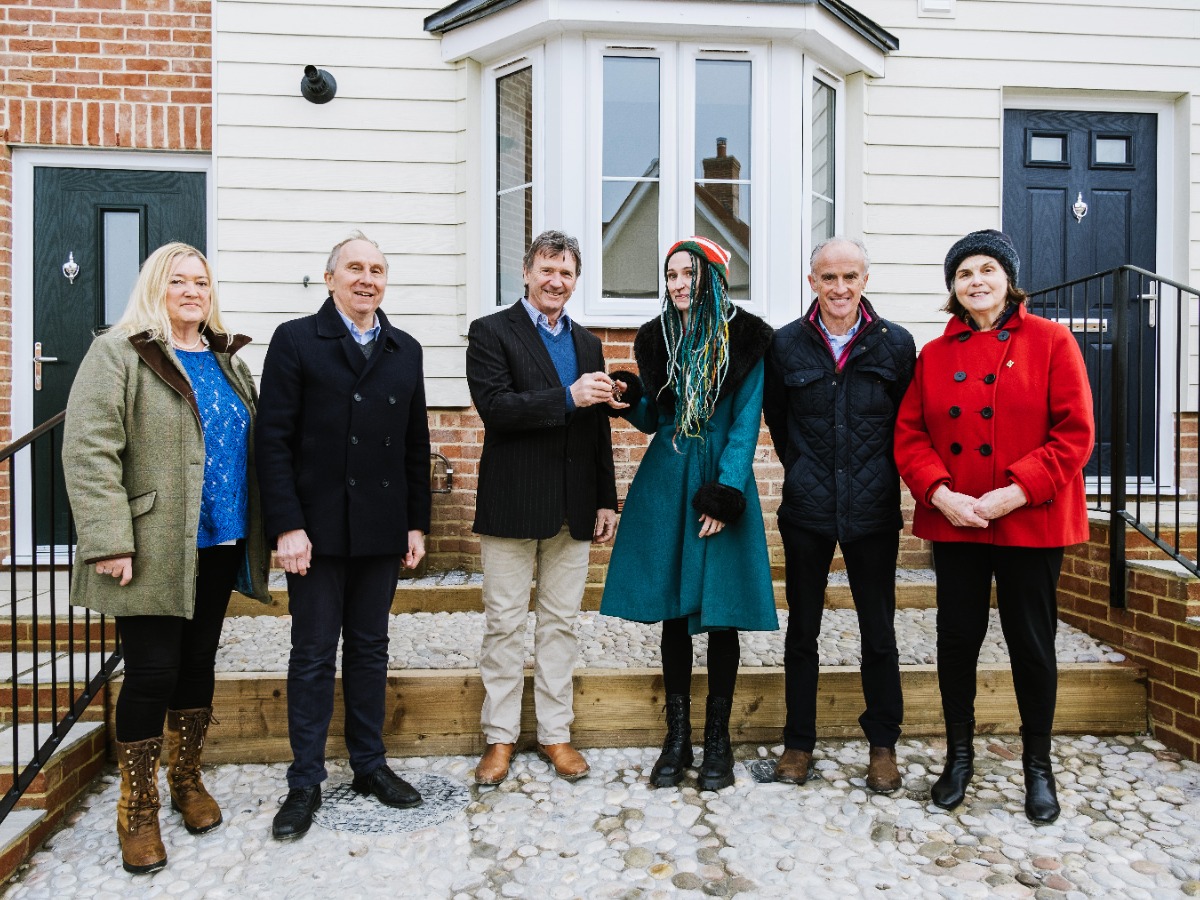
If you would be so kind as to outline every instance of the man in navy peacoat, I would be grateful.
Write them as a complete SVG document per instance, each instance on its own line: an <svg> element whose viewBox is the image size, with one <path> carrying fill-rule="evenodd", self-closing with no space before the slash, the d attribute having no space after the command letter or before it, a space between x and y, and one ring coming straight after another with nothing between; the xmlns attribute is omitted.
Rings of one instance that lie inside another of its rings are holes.
<svg viewBox="0 0 1200 900"><path fill-rule="evenodd" d="M293 761L287 773L289 793L272 826L276 839L298 838L308 831L326 776L324 750L333 707L338 637L343 638L342 667L346 740L357 793L373 794L386 805L403 808L420 804L420 795L386 766L382 731L385 704L389 614L400 566L415 567L424 555L424 536L430 525L429 438L420 345L410 335L392 326L380 308L387 282L387 261L377 246L358 232L332 249L324 276L330 295L316 314L286 323L275 331L264 363L256 446L266 531L276 542L276 555L287 576L293 637L288 673L288 722Z"/></svg>

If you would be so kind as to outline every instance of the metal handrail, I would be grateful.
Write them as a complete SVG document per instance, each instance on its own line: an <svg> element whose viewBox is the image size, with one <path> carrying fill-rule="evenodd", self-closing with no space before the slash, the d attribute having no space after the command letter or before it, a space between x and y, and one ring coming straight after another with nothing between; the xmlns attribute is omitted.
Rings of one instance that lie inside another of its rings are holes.
<svg viewBox="0 0 1200 900"><path fill-rule="evenodd" d="M0 450L0 464L6 463L7 491L8 558L5 562L9 592L9 653L11 704L0 709L11 728L12 784L0 800L0 821L4 820L69 733L101 692L122 658L113 620L85 609L78 612L68 604L65 620L65 639L60 639L61 619L56 605L62 596L56 580L58 539L67 549L67 586L69 595L75 529L67 506L65 529L57 529L57 506L65 501L59 490L61 428L66 416L61 412ZM33 553L27 569L20 564L16 550L18 528L27 526ZM39 465L43 468L48 488L46 508L50 522L39 521L38 484ZM27 517L22 515L17 493L19 465L28 475ZM29 664L22 669L21 626L27 623L29 640ZM45 565L39 562L39 539L49 534L49 553ZM61 704L62 678L58 668L64 660L68 696ZM20 599L22 572L29 575L28 599ZM33 739L24 743L19 739L23 725L32 729ZM43 585L50 604L47 614L40 613ZM41 692L49 681L48 703L43 705ZM24 709L20 701L28 686L29 706ZM76 655L82 645L82 672L77 668ZM27 619L18 607L28 604ZM48 727L49 733L43 740L40 735ZM100 661L92 659L97 647Z"/></svg>
<svg viewBox="0 0 1200 900"><path fill-rule="evenodd" d="M1109 377L1093 384L1098 417L1095 483L1093 509L1107 511L1110 525L1109 606L1125 608L1127 589L1127 531L1132 528L1193 574L1200 577L1200 562L1182 547L1180 536L1185 502L1190 502L1183 481L1180 422L1184 399L1181 375L1190 306L1200 299L1200 290L1134 265L1126 265L1078 278L1030 293L1030 299L1062 308L1064 297L1070 313L1067 322L1082 321L1084 331L1095 329L1101 356L1106 348L1110 361ZM1148 409L1139 391L1131 409L1129 390L1134 374L1153 368L1152 406ZM1131 346L1135 317L1144 309L1148 312L1145 333L1153 337ZM1084 316L1075 317L1075 304L1081 294L1085 306L1099 299L1098 319L1085 309ZM1173 420L1173 444L1167 442L1159 425L1165 413ZM1173 326L1174 346L1163 346L1165 325ZM1109 470L1107 507L1103 500L1105 463ZM1174 304L1164 302L1164 288L1174 292ZM1106 426L1111 437L1106 454L1102 438ZM1174 320L1164 318L1164 309L1174 312ZM1164 361L1176 364L1164 374ZM1129 494L1129 481L1135 486L1132 501ZM1113 327L1106 332L1103 325L1111 320Z"/></svg>

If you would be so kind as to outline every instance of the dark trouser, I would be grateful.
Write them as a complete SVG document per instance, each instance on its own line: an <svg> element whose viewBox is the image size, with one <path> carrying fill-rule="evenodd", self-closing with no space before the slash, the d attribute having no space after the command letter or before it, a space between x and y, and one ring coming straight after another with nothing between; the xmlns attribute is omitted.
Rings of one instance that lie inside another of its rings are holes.
<svg viewBox="0 0 1200 900"><path fill-rule="evenodd" d="M858 720L871 746L893 748L898 740L903 713L903 703L894 626L895 604L895 579L899 531L888 531L841 544L861 633L861 677L866 709ZM786 596L790 611L785 640L785 692L787 712L784 733L785 748L812 752L816 739L816 708L819 666L818 645L828 573L837 542L812 531L799 528L780 519L779 526L785 552Z"/></svg>
<svg viewBox="0 0 1200 900"><path fill-rule="evenodd" d="M214 665L224 618L239 566L244 558L244 545L240 542L236 545L222 545L198 550L194 612L191 620L178 616L115 616L124 654L124 679L115 710L116 740L123 742L135 742L162 735L166 710L211 707L214 690Z"/></svg>
<svg viewBox="0 0 1200 900"><path fill-rule="evenodd" d="M386 762L382 736L387 678L389 613L402 559L399 555L359 557L314 556L307 575L287 575L292 628L288 678L288 722L293 761L286 774L289 789L319 784L326 778L325 745L333 710L338 636L342 637L342 681L345 716L344 733L352 769L356 775L368 774Z"/></svg>
<svg viewBox="0 0 1200 900"><path fill-rule="evenodd" d="M1055 712L1057 681L1055 635L1057 624L1056 591L1064 553L1063 548L1026 548L964 542L937 542L933 543L937 586L937 671L946 723L962 723L974 719L978 654L988 628L991 582L995 575L999 616L1009 652L1017 704L1026 735L1050 735Z"/></svg>
<svg viewBox="0 0 1200 900"><path fill-rule="evenodd" d="M664 620L660 645L664 678L664 690L666 694L690 694L692 669L692 641L688 631L687 618ZM740 661L740 645L737 629L720 629L708 633L708 692L710 696L732 698Z"/></svg>

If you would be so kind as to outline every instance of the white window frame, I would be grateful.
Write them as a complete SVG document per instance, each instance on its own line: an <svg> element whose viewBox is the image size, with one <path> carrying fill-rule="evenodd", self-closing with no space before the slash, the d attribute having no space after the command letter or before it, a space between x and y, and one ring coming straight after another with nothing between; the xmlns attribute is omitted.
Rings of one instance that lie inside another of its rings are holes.
<svg viewBox="0 0 1200 900"><path fill-rule="evenodd" d="M602 248L603 61L606 56L653 58L660 59L659 234L661 256L674 240L695 234L695 200L691 187L695 182L695 69L697 60L731 60L751 63L751 211L750 228L752 247L758 234L760 245L765 238L769 216L768 121L770 114L768 89L770 49L768 44L593 39L586 42L588 80L586 134L567 138L577 144L585 163L586 203L585 247ZM578 314L616 326L639 324L658 312L665 286L660 270L655 300L626 300L602 297L602 254L597 249L588 268L597 275L582 281L574 299ZM751 249L751 301L741 305L761 316L766 308L768 270L765 249L760 246L758 253Z"/></svg>
<svg viewBox="0 0 1200 900"><path fill-rule="evenodd" d="M543 47L537 46L485 69L482 74L481 107L484 120L480 177L483 225L478 257L478 276L483 287L484 315L507 305L505 298L497 296L498 243L496 229L498 206L496 119L497 115L498 80L526 68L532 69L532 156L532 225L534 237L543 230L545 220L544 193L545 173L544 132L544 99L543 86L545 69Z"/></svg>
<svg viewBox="0 0 1200 900"><path fill-rule="evenodd" d="M812 91L815 82L834 90L834 157L835 161L833 197L834 215L833 235L844 234L845 132L845 82L822 66L809 55L804 62L801 94L803 103L801 114L804 132L802 147L804 156L802 194L804 198L803 218L797 225L803 237L802 265L804 274L808 273L808 261L814 245L812 237L813 163Z"/></svg>

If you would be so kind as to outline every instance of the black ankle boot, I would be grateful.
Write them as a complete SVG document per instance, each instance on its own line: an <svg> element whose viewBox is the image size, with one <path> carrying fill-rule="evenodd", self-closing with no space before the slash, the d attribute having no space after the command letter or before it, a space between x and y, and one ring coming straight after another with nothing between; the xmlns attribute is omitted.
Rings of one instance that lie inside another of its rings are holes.
<svg viewBox="0 0 1200 900"><path fill-rule="evenodd" d="M731 709L731 698L711 696L707 697L704 749L704 758L698 774L697 789L715 791L734 784L733 765L733 755L729 733L729 721Z"/></svg>
<svg viewBox="0 0 1200 900"><path fill-rule="evenodd" d="M690 696L686 694L671 694L666 697L666 719L667 731L661 753L652 770L650 777L650 784L656 787L672 787L678 785L683 778L686 768L693 764L694 756L691 741L690 708Z"/></svg>
<svg viewBox="0 0 1200 900"><path fill-rule="evenodd" d="M1025 782L1025 811L1028 818L1036 824L1048 824L1054 822L1060 814L1060 807L1057 799L1051 759L1051 739L1049 735L1028 735L1023 733L1023 754L1022 759Z"/></svg>
<svg viewBox="0 0 1200 900"><path fill-rule="evenodd" d="M961 723L947 723L947 755L943 772L931 789L931 799L935 805L948 810L957 807L963 800L967 786L973 774L973 740L974 720Z"/></svg>

